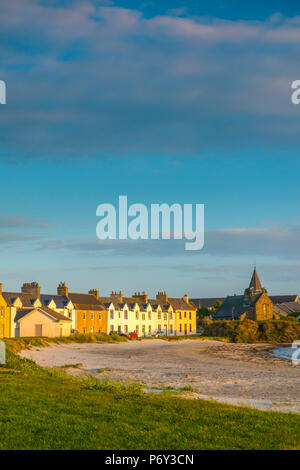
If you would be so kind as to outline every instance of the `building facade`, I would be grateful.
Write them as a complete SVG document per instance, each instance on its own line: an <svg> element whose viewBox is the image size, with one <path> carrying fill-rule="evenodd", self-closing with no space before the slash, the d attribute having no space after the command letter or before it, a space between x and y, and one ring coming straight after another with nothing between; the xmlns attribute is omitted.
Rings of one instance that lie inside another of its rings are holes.
<svg viewBox="0 0 300 470"><path fill-rule="evenodd" d="M75 309L76 321L76 332L84 334L93 333L107 333L107 308L99 301L99 292L95 289L91 289L88 294L76 293L68 293L68 297L71 301Z"/></svg>

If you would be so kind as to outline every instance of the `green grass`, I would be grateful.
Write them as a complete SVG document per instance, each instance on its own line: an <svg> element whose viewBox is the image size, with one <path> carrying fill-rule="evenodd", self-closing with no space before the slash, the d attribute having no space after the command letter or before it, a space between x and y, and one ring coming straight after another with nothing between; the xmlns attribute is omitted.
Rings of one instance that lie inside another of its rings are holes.
<svg viewBox="0 0 300 470"><path fill-rule="evenodd" d="M9 350L7 356L7 365L0 368L0 449L158 449L300 449L300 415L266 412L200 400L183 399L175 395L155 395L143 393L139 384L122 384L107 379L101 380L93 378L77 379L67 374L60 368L47 370L40 367L32 361L21 358Z"/></svg>

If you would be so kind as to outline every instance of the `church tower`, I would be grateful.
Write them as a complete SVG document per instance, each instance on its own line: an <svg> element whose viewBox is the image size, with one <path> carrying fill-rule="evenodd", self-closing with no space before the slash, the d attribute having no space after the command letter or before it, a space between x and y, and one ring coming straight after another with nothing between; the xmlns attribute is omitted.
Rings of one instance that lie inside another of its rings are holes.
<svg viewBox="0 0 300 470"><path fill-rule="evenodd" d="M256 268L255 266L253 272L249 286L244 292L244 296L250 297L250 298L257 295L268 291L266 289L262 287L259 277L256 270Z"/></svg>

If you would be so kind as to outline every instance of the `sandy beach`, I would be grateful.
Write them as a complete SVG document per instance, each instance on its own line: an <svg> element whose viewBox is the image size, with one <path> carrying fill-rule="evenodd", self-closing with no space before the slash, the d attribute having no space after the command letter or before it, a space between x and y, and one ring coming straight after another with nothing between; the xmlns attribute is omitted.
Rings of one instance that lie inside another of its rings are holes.
<svg viewBox="0 0 300 470"><path fill-rule="evenodd" d="M121 381L128 380L144 384L146 388L157 387L155 388L173 387L180 388L191 385L195 391L188 397L211 399L232 404L252 406L261 409L270 409L279 411L300 413L300 366L294 366L290 361L272 356L275 345L265 344L236 344L211 341L184 340L176 342L170 342L158 339L154 340L133 341L116 344L79 344L53 345L46 348L26 350L20 352L22 356L33 360L45 367L62 366L81 363L80 369L67 369L75 375L90 373L98 377L107 376Z"/></svg>

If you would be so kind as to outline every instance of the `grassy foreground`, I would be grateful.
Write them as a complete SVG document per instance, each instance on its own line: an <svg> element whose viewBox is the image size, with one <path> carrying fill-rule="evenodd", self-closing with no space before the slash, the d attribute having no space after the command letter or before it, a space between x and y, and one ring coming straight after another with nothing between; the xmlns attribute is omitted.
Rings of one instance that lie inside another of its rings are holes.
<svg viewBox="0 0 300 470"><path fill-rule="evenodd" d="M60 370L45 370L36 365L33 361L22 359L12 352L12 346L8 346L9 350L6 367L0 367L0 449L157 449L300 449L300 416L273 412L265 412L199 400L188 400L166 394L158 396L144 394L138 386L130 385L121 386L115 383L93 380L79 380L68 376Z"/></svg>

